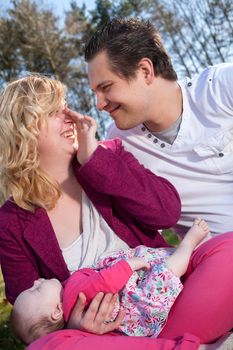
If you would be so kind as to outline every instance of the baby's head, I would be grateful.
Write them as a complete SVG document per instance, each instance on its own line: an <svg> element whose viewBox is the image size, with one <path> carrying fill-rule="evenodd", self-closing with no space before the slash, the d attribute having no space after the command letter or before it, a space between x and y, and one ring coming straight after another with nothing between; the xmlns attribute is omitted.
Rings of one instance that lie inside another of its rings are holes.
<svg viewBox="0 0 233 350"><path fill-rule="evenodd" d="M24 291L18 296L13 307L11 318L11 322L15 333L25 344L29 344L41 336L62 328L64 327L63 311L62 306L62 284L56 279L44 280L46 279L37 279L31 288Z"/></svg>

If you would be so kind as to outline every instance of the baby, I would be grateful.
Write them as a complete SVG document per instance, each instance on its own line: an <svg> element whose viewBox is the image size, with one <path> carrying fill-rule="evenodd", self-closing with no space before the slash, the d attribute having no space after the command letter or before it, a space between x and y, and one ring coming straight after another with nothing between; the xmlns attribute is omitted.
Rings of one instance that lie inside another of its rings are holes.
<svg viewBox="0 0 233 350"><path fill-rule="evenodd" d="M41 336L64 327L76 303L79 293L83 292L87 297L87 306L98 292L111 293L118 293L119 297L111 319L104 322L111 322L117 314L121 305L125 310L125 316L122 324L118 330L126 335L157 337L165 324L169 312L175 300L183 288L179 278L186 272L191 254L196 247L205 240L209 238L209 230L205 220L197 219L176 250L167 248L150 248L143 246L118 252L98 262L97 270L90 268L84 268L77 271L65 282L64 286L56 279L46 280L42 278L36 280L31 288L24 291L17 297L12 312L11 319L16 335L28 345Z"/></svg>

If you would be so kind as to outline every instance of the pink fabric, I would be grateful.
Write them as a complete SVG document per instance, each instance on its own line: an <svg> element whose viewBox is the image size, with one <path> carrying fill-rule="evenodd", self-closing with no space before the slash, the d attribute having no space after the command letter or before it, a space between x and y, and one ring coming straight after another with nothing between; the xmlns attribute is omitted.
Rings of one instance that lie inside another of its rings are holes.
<svg viewBox="0 0 233 350"><path fill-rule="evenodd" d="M76 330L62 330L50 334L39 339L26 348L29 350L91 350L95 349L102 350L119 350L123 349L130 350L195 350L199 348L199 341L197 337L187 334L174 340L157 339L136 337L132 337L120 336L113 333L99 336Z"/></svg>
<svg viewBox="0 0 233 350"><path fill-rule="evenodd" d="M116 293L123 288L132 274L132 270L127 262L123 260L114 265L99 271L98 272L92 269L87 268L78 270L72 275L69 278L65 284L65 287L63 293L63 308L65 321L67 321L74 306L75 306L78 296L81 291L84 293L87 298L87 305L95 297L98 292L111 293Z"/></svg>
<svg viewBox="0 0 233 350"><path fill-rule="evenodd" d="M74 274L70 276L65 285L63 292L63 308L65 321L67 322L76 303L79 293L83 292L87 299L87 305L91 302L98 292L111 293L115 294L119 292L119 299L116 303L115 308L112 314L113 320L117 315L121 305L125 310L125 316L123 321L118 330L124 334L130 336L150 336L157 337L166 322L167 316L175 300L182 289L182 285L179 278L175 276L173 272L167 268L166 262L166 258L172 254L171 249L161 248L150 248L143 246L139 246L133 249L123 250L114 253L110 256L98 261L97 268L99 271L87 268L78 270ZM142 257L150 264L150 268L147 272L142 270L133 273L129 265L124 259L129 259L133 257Z"/></svg>
<svg viewBox="0 0 233 350"><path fill-rule="evenodd" d="M164 247L168 245L157 231L160 228L170 227L176 223L180 214L180 199L174 186L165 179L157 176L139 164L132 154L124 150L120 140L112 140L107 142L108 149L99 146L90 159L82 166L74 161L74 169L77 179L88 196L99 212L117 235L132 247L143 245L155 247ZM63 282L69 277L69 273L47 214L43 208L37 208L34 213L30 212L18 207L15 203L9 200L0 209L0 261L5 282L7 298L12 304L20 292L31 287L34 281L41 277L49 279L56 278Z"/></svg>
<svg viewBox="0 0 233 350"><path fill-rule="evenodd" d="M179 335L181 335L186 331L200 337L201 343L205 343L212 342L233 328L233 323L233 232L229 232L216 237L208 241L199 247L192 255L188 269L184 279L184 287L182 292L177 299L170 312L167 323L158 337L164 338L173 339Z"/></svg>
<svg viewBox="0 0 233 350"><path fill-rule="evenodd" d="M62 345L60 335L56 338L57 333L41 339L42 345L36 348L31 345L30 350L38 349L42 350L69 349L90 349L101 348L110 350L121 349L133 350L142 349L170 349L193 349L193 344L181 337L179 344L168 339L183 335L187 331L200 337L202 341L212 341L233 327L233 266L232 262L233 252L233 233L221 235L207 242L196 251L192 257L183 291L175 303L172 309L166 325L160 336L166 339L153 339L118 336L104 336L100 337L77 331L62 331L58 334L68 334ZM116 144L116 152L99 147L92 158L82 167L75 166L77 177L85 191L96 207L116 233L133 247L140 244L151 246L166 246L162 238L156 233L156 229L174 224L180 212L180 202L176 190L168 181L145 170L129 152L125 152L121 145ZM30 213L17 207L14 203L8 201L0 210L0 253L2 267L6 284L7 296L12 303L21 291L30 287L35 279L40 277L49 278L56 277L63 282L69 274L47 215L44 210L39 209L34 213ZM46 347L48 338L51 346Z"/></svg>

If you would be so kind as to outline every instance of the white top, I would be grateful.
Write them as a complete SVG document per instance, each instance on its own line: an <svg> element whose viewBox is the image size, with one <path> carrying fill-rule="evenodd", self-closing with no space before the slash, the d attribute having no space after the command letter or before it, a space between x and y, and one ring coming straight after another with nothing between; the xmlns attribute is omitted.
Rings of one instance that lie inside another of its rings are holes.
<svg viewBox="0 0 233 350"><path fill-rule="evenodd" d="M182 90L183 100L183 109L181 125L174 143L170 144L160 140L151 133L142 125L126 131L120 131L112 123L107 134L109 138L119 137L123 139L124 146L136 156L142 164L158 175L163 176L175 185L180 195L182 203L182 213L176 229L181 235L185 233L196 217L201 216L207 221L213 234L220 233L233 230L233 64L220 64L206 69L193 80L187 79L182 82L178 82Z"/></svg>
<svg viewBox="0 0 233 350"><path fill-rule="evenodd" d="M126 243L117 236L98 212L92 203L84 192L82 192L82 221L83 233L69 246L61 250L69 271L72 273L82 267L94 267L99 259L101 259L112 254L116 251L128 249L129 247Z"/></svg>

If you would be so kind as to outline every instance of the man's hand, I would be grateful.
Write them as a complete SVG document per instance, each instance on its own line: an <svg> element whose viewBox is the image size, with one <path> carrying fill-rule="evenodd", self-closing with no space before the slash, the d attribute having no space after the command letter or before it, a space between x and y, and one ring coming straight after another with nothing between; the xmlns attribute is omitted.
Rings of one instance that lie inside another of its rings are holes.
<svg viewBox="0 0 233 350"><path fill-rule="evenodd" d="M104 293L100 292L95 297L90 304L87 310L84 312L86 302L86 298L84 294L80 292L78 300L74 309L69 319L68 323L67 328L78 329L86 331L92 333L101 335L109 332L113 331L119 327L124 317L125 313L123 310L120 310L117 317L114 321L109 323L105 322L112 318L111 317L115 304L117 298L117 294L115 295L108 293L104 295Z"/></svg>
<svg viewBox="0 0 233 350"><path fill-rule="evenodd" d="M70 119L74 122L76 131L77 131L77 140L78 144L77 157L78 161L80 164L84 164L90 157L96 149L98 145L98 143L95 137L96 132L97 128L97 124L95 120L89 116L80 114L80 113L72 111L66 107L64 110L64 112L67 116Z"/></svg>

